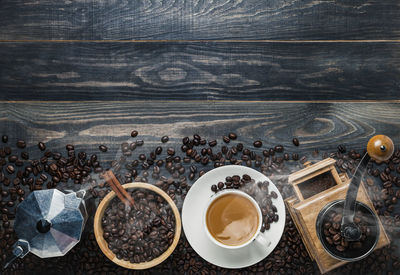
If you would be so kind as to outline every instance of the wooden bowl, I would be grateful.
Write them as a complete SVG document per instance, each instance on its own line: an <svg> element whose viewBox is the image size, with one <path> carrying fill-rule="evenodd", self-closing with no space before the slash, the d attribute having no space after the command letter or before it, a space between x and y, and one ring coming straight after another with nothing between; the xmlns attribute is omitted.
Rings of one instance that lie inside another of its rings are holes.
<svg viewBox="0 0 400 275"><path fill-rule="evenodd" d="M153 191L163 197L167 201L171 208L174 214L175 218L175 235L172 243L165 252L158 257L152 260L147 262L137 263L133 263L117 258L115 254L109 249L106 241L103 237L102 219L103 215L109 204L116 195L115 192L112 191L104 197L97 209L94 220L94 231L97 243L102 251L110 260L119 265L126 268L131 269L135 269L139 270L153 267L161 263L172 254L178 243L180 237L181 231L181 220L179 212L174 202L164 191L157 187L146 183L137 182L122 185L125 189L140 188L147 189Z"/></svg>

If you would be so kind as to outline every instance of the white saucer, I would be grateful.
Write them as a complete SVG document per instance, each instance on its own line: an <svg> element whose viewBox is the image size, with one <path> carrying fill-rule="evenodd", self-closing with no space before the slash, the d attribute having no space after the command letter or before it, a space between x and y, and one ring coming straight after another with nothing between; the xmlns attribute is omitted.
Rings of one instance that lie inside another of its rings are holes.
<svg viewBox="0 0 400 275"><path fill-rule="evenodd" d="M241 268L253 265L267 257L274 249L282 236L285 224L285 206L282 196L270 179L261 173L253 169L244 166L234 165L227 165L211 170L198 179L193 185L187 194L183 204L182 213L182 221L183 227L187 240L195 251L205 260L215 265L226 268ZM211 189L211 185L216 184L220 181L224 182L226 177L236 175L242 176L244 174L249 174L256 182L269 180L269 191L274 191L278 194L278 198L273 200L274 205L277 207L279 218L278 222L270 224L270 229L262 233L270 242L269 247L264 247L255 241L245 247L236 249L229 249L223 248L213 243L206 234L202 219L204 214L205 208L210 198L214 193Z"/></svg>

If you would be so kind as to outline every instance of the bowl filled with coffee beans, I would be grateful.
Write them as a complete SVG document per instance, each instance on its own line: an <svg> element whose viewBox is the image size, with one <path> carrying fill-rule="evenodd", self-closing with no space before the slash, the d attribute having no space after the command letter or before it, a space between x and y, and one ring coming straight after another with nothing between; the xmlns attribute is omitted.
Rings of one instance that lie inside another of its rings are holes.
<svg viewBox="0 0 400 275"><path fill-rule="evenodd" d="M172 254L178 243L181 232L181 221L179 212L173 200L163 191L157 187L150 184L137 182L121 185L134 200L134 205L128 205L119 199L114 191L110 192L100 203L95 215L94 222L94 231L96 240L102 251L111 261L123 267L131 269L145 269L153 267L161 263Z"/></svg>

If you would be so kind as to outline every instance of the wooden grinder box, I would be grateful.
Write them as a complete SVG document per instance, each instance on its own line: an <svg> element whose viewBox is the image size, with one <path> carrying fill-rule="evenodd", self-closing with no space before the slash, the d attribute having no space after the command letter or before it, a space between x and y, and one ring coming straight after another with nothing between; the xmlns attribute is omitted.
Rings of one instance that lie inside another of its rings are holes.
<svg viewBox="0 0 400 275"><path fill-rule="evenodd" d="M315 260L322 274L334 269L347 263L348 262L338 260L329 255L324 249L316 233L316 219L321 209L330 202L336 200L345 199L350 180L346 173L342 174L338 174L335 167L335 160L330 157L317 163L307 167L290 175L288 181L294 187L295 195L285 200L289 212L296 226L299 231L306 248L311 258ZM357 200L364 203L370 207L376 215L373 205L362 183L361 184L357 196ZM380 237L375 249L388 245L390 241L379 219L378 219L380 230Z"/></svg>

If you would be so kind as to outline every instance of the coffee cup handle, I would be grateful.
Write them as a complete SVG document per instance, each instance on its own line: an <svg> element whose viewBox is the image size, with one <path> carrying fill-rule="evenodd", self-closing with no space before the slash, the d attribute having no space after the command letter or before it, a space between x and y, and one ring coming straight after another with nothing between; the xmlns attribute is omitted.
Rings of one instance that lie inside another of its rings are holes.
<svg viewBox="0 0 400 275"><path fill-rule="evenodd" d="M264 247L268 248L271 244L271 241L268 240L264 235L265 234L259 233L257 237L256 236L255 241Z"/></svg>

